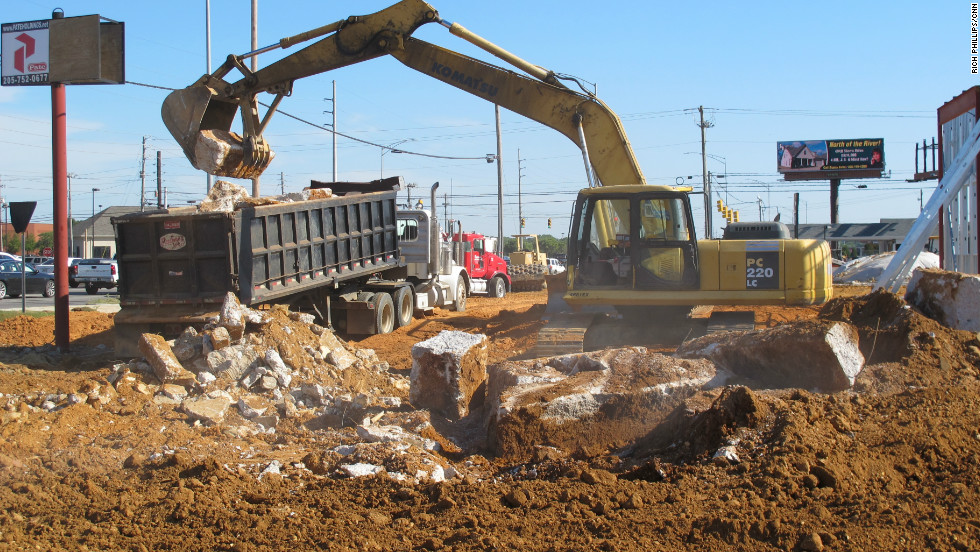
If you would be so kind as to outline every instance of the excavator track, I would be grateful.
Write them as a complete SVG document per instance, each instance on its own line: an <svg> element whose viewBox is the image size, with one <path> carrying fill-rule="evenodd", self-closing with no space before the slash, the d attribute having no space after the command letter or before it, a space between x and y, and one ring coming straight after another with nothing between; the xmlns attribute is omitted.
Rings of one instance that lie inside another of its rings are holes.
<svg viewBox="0 0 980 552"><path fill-rule="evenodd" d="M594 313L563 313L551 315L546 325L539 330L534 354L539 357L556 356L583 352L585 336L598 314Z"/></svg>

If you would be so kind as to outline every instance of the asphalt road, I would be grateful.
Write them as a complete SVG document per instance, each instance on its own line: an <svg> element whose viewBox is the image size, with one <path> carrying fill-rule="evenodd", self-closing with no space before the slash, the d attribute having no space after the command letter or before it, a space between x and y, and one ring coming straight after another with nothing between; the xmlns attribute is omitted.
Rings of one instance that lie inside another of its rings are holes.
<svg viewBox="0 0 980 552"><path fill-rule="evenodd" d="M117 303L118 296L115 289L102 289L95 295L88 295L82 285L77 288L69 288L69 308L88 306L94 306L98 304ZM26 310L54 310L54 297L46 298L38 294L27 294L26 299ZM12 298L8 296L0 300L0 310L6 311L13 310L22 310L22 297Z"/></svg>

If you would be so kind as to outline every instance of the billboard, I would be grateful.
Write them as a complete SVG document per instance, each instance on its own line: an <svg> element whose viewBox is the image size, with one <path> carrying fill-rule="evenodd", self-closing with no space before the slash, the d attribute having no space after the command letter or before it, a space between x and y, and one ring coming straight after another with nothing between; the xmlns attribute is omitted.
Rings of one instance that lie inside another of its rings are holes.
<svg viewBox="0 0 980 552"><path fill-rule="evenodd" d="M848 171L860 171L853 176L875 176L875 172L880 173L884 168L884 155L883 138L872 139L821 140L803 141L777 141L777 172L788 175L798 173L811 175L815 178L831 178L830 173L844 173L840 177L848 177Z"/></svg>
<svg viewBox="0 0 980 552"><path fill-rule="evenodd" d="M18 85L49 85L49 20L15 23L5 23L0 26L0 61L2 77L0 84L5 86Z"/></svg>

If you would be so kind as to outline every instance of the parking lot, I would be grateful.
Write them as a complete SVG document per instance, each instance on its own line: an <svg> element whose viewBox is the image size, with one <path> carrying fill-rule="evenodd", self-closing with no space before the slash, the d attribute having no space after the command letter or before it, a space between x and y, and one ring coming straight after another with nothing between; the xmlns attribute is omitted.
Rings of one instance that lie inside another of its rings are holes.
<svg viewBox="0 0 980 552"><path fill-rule="evenodd" d="M82 307L86 306L97 307L101 310L118 308L118 296L115 289L103 289L94 295L87 294L83 286L76 288L69 288L69 304L70 308ZM26 295L26 310L53 310L55 297L47 298L34 293ZM0 300L0 310L4 311L15 310L21 310L23 301L21 297L12 298L8 296Z"/></svg>

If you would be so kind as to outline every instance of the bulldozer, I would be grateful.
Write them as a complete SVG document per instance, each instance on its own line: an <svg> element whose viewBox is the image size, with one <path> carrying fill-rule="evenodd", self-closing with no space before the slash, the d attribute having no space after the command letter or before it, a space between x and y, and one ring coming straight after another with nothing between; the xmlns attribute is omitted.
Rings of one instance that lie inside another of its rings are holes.
<svg viewBox="0 0 980 552"><path fill-rule="evenodd" d="M162 113L165 124L193 166L217 176L248 178L260 175L273 161L273 151L262 134L283 98L292 94L297 79L389 55L409 68L550 127L570 139L581 151L587 186L580 190L573 206L565 278L561 300L570 312L554 313L537 338L541 355L583 351L588 333L611 317L601 309L634 327L646 327L657 321L668 321L698 305L804 305L825 303L833 294L829 244L821 240L697 240L689 196L692 188L648 185L618 116L589 89L575 78L535 65L483 38L459 24L442 18L436 9L423 0L403 0L374 14L348 17L243 55L230 55L222 66L185 89L172 92L164 102ZM512 66L511 70L414 38L413 31L432 22ZM245 66L247 58L315 39L312 44L254 72ZM261 116L257 96L264 92L274 96L266 113ZM240 135L230 129L238 111L243 122ZM242 75L238 80L228 78L234 69Z"/></svg>
<svg viewBox="0 0 980 552"><path fill-rule="evenodd" d="M541 252L539 247L538 236L534 234L520 234L512 236L517 239L517 250L511 253L508 269L512 282L512 290L517 291L537 291L545 288L545 278L548 272L547 259L546 254ZM529 244L533 242L533 249Z"/></svg>

